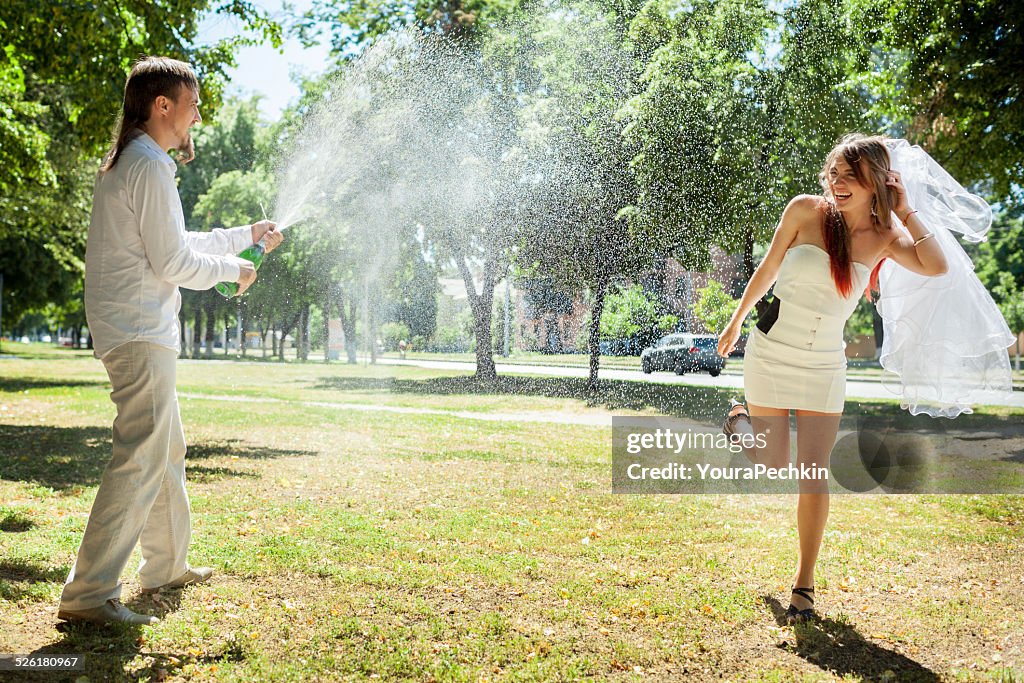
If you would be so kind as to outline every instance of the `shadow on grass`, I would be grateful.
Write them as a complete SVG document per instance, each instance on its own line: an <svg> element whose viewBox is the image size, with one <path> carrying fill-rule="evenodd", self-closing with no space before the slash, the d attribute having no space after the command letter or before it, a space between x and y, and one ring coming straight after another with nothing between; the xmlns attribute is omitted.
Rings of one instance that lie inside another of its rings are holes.
<svg viewBox="0 0 1024 683"><path fill-rule="evenodd" d="M1012 438L1024 436L1024 415L1017 413L1006 415L998 415L982 412L958 415L955 419L941 418L933 418L926 415L912 415L894 403L870 402L854 399L846 404L844 415L884 419L892 428L911 430L919 429L947 432L965 441L998 438Z"/></svg>
<svg viewBox="0 0 1024 683"><path fill-rule="evenodd" d="M271 448L250 444L237 439L227 439L218 441L206 441L188 445L186 460L212 459L228 457L233 457L256 460L274 459L284 457L297 457L315 455L315 451L292 449L283 449ZM195 471L195 467L189 465L188 472Z"/></svg>
<svg viewBox="0 0 1024 683"><path fill-rule="evenodd" d="M66 566L56 567L47 567L25 560L2 559L0 563L0 598L14 602L29 597L35 596L38 592L33 589L33 585L41 583L55 583L61 586L66 578L70 568Z"/></svg>
<svg viewBox="0 0 1024 683"><path fill-rule="evenodd" d="M72 672L63 672L64 678L52 672L19 672L19 681L49 683L56 680L74 681L81 675L92 681L109 680L163 680L174 677L187 665L208 666L212 664L243 661L249 657L243 646L235 641L219 642L216 651L199 654L158 652L145 651L144 627L124 624L111 624L101 625L63 622L57 628L62 636L60 640L35 650L30 656L41 657L59 655L76 654L84 657L83 669ZM130 609L137 610L138 606L125 603Z"/></svg>
<svg viewBox="0 0 1024 683"><path fill-rule="evenodd" d="M82 487L98 485L111 454L111 430L107 427L65 427L5 425L0 423L0 479L20 481L50 488L62 493L75 493ZM236 440L226 440L213 442L200 442L189 446L188 459L224 458L232 456L248 459L265 459L311 455L312 451L269 448L247 444ZM190 472L209 477L240 476L255 476L251 474L215 466L189 468Z"/></svg>
<svg viewBox="0 0 1024 683"><path fill-rule="evenodd" d="M617 380L602 380L597 391L590 390L584 378L545 378L502 375L492 381L482 381L470 376L441 377L418 380L406 380L394 378L351 378L323 377L315 384L313 388L346 391L385 391L395 393L434 395L485 395L540 396L549 398L581 400L592 406L600 406L612 411L654 409L661 414L702 421L719 422L725 419L729 398L743 394L741 389L685 386Z"/></svg>
<svg viewBox="0 0 1024 683"><path fill-rule="evenodd" d="M47 487L60 491L97 484L110 456L110 428L90 427L23 426L0 424L0 479L21 481Z"/></svg>
<svg viewBox="0 0 1024 683"><path fill-rule="evenodd" d="M859 679L876 680L888 677L898 681L929 682L941 680L937 674L920 663L901 654L866 640L853 626L825 617L820 617L812 622L795 626L796 646L788 646L787 649L831 675L842 677L849 675ZM763 595L761 599L772 612L780 627L786 624L786 608L773 596Z"/></svg>
<svg viewBox="0 0 1024 683"><path fill-rule="evenodd" d="M57 627L62 636L61 640L39 648L31 656L52 656L62 654L78 654L84 657L83 669L73 672L65 672L66 679L52 673L34 672L19 673L19 681L47 683L58 680L76 681L81 675L92 681L161 681L178 676L186 665L207 666L245 660L248 656L240 645L230 644L213 653L195 654L145 651L142 627L119 624L98 625L88 624L64 624Z"/></svg>
<svg viewBox="0 0 1024 683"><path fill-rule="evenodd" d="M71 672L62 672L66 678L55 672L35 672L19 673L18 681L35 681L74 680L83 675L92 680L162 680L175 676L187 665L205 665L243 661L251 655L242 644L232 639L217 639L213 647L201 647L186 653L152 652L145 650L144 628L138 625L122 624L95 624L79 622L60 622L55 626L62 639L34 650L32 657L75 654L84 656L84 668ZM138 613L154 615L163 618L180 608L181 589L150 596L139 595L124 602L125 606ZM41 581L51 574L59 574L57 570L40 573ZM63 582L67 569L58 578Z"/></svg>
<svg viewBox="0 0 1024 683"><path fill-rule="evenodd" d="M14 510L6 509L0 506L0 532L13 533L21 533L33 529L36 525L32 519Z"/></svg>
<svg viewBox="0 0 1024 683"><path fill-rule="evenodd" d="M87 387L109 387L109 382L101 380L79 380L57 379L41 379L21 377L0 377L0 392L8 392L15 393L30 390L60 388Z"/></svg>
<svg viewBox="0 0 1024 683"><path fill-rule="evenodd" d="M211 483L220 481L226 478L236 478L259 479L263 476L260 473L244 471L223 467L209 467L193 465L187 466L187 475L189 482L200 483Z"/></svg>
<svg viewBox="0 0 1024 683"><path fill-rule="evenodd" d="M443 395L543 396L548 398L581 400L592 406L601 406L613 412L619 410L652 410L662 415L719 425L724 421L730 398L742 398L743 388L678 385L620 380L601 380L598 390L592 392L584 378L547 378L503 375L489 382L467 375L420 379L345 377L322 377L313 385L314 389L360 392L390 392L398 394ZM894 402L870 402L857 399L849 401L844 412L844 420L868 419L872 425L882 425L888 430L941 434L964 441L1024 438L1024 415L1016 414L1005 416L977 413L960 415L954 420L911 414Z"/></svg>

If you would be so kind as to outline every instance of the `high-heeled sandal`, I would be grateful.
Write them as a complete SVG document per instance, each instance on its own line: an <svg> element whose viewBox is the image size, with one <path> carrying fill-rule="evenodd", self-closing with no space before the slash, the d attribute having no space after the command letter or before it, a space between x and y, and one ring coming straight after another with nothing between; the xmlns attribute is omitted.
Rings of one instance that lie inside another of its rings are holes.
<svg viewBox="0 0 1024 683"><path fill-rule="evenodd" d="M731 436L736 433L736 423L739 419L743 418L750 422L750 417L748 412L743 403L731 398L730 404L729 413L723 425L723 431L727 436ZM733 412L738 406L742 409L733 414Z"/></svg>
<svg viewBox="0 0 1024 683"><path fill-rule="evenodd" d="M786 617L787 625L793 625L797 623L804 623L813 619L817 616L813 606L814 600L813 595L814 591L814 587L804 588L794 587L791 592L803 598L811 603L811 606L800 611L791 603L786 612Z"/></svg>

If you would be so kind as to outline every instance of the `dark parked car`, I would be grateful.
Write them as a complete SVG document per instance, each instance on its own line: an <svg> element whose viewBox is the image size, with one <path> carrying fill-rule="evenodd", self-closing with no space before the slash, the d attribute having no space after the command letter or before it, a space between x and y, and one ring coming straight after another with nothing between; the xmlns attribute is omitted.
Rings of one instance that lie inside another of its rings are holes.
<svg viewBox="0 0 1024 683"><path fill-rule="evenodd" d="M680 375L689 372L706 370L713 377L720 375L726 360L717 354L718 338L714 335L675 333L662 338L641 353L642 369L644 373L661 370L673 371Z"/></svg>

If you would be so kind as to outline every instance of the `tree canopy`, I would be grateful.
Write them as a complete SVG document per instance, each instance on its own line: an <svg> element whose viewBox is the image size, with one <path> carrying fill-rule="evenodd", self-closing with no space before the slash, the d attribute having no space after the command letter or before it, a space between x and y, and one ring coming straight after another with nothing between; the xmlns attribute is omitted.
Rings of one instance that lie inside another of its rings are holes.
<svg viewBox="0 0 1024 683"><path fill-rule="evenodd" d="M482 368L487 366L493 287L509 271L593 302L592 350L596 353L604 291L622 281L639 281L639 273L669 255L688 268L711 269L713 247L741 256L748 275L754 267L755 244L768 242L787 200L817 190L817 175L827 151L845 132L885 133L919 142L958 178L1004 208L1020 207L1023 170L1020 76L1022 8L999 0L317 0L291 27L310 41L319 26L331 36L337 65L324 77L302 83L302 101L268 129L253 102L230 102L196 132L198 158L180 171L180 191L190 229L256 219L255 200L291 207L307 221L260 276L287 289L277 300L252 289L249 311L279 317L283 328L340 310L346 336L374 339L380 323L356 309L372 299L414 334L429 333L436 311L418 322L412 308L425 305L438 270L457 268L477 315L474 322ZM0 8L0 268L5 274L5 317L77 296L93 176L118 109L124 77L133 59L143 53L166 54L195 63L203 85L204 114L218 108L225 70L243 41L280 41L282 30L249 2L101 0L88 6L11 0ZM975 254L979 273L1011 315L1010 303L1024 290L1013 225ZM199 19L208 11L238 16L249 34L210 46L195 43ZM229 310L214 300L185 301L214 319Z"/></svg>
<svg viewBox="0 0 1024 683"><path fill-rule="evenodd" d="M5 274L5 316L17 317L22 311L56 302L74 290L68 284L81 276L92 182L121 104L125 79L133 61L145 54L167 55L193 63L200 78L207 110L214 110L219 102L227 66L234 64L234 51L240 45L264 40L280 44L280 28L249 2L214 3L209 0L101 0L89 3L41 3L24 0L8 0L0 5L0 30L4 40L0 56L0 210L0 267ZM200 19L210 11L238 17L249 32L208 46L195 43Z"/></svg>

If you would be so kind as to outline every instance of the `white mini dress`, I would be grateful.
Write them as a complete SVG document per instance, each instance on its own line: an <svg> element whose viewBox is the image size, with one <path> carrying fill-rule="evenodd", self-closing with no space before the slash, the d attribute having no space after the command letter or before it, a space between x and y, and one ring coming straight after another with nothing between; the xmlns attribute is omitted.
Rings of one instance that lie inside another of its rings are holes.
<svg viewBox="0 0 1024 683"><path fill-rule="evenodd" d="M754 326L747 342L744 358L744 389L747 402L759 406L786 409L798 409L832 413L842 413L845 404L846 360L843 333L845 323L854 311L870 277L869 266L853 261L851 294L846 298L840 295L831 276L829 254L821 248L809 243L791 247L784 256L774 288L776 315L768 325L759 320L760 327L768 327L767 333Z"/></svg>

